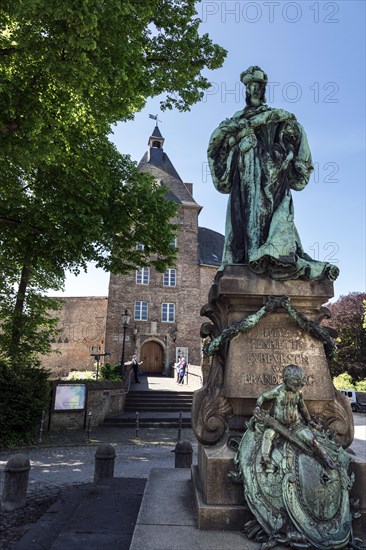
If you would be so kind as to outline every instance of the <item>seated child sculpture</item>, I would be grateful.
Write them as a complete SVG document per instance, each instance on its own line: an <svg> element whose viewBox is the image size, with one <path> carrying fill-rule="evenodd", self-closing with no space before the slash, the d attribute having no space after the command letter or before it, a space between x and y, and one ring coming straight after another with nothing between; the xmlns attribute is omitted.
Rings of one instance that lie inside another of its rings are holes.
<svg viewBox="0 0 366 550"><path fill-rule="evenodd" d="M305 374L302 368L296 365L288 365L283 372L283 383L271 390L260 395L257 401L253 415L259 421L263 419L263 414L261 408L264 402L271 400L273 403L273 409L270 415L281 424L291 430L292 434L305 444L311 445L317 455L321 457L328 468L334 469L336 466L307 425L315 426L315 422L312 421L304 400L301 390L305 382ZM261 462L264 466L270 465L270 454L273 442L278 437L278 433L273 427L267 427L264 432L263 436L261 449L262 453Z"/></svg>
<svg viewBox="0 0 366 550"><path fill-rule="evenodd" d="M283 383L258 396L254 413L238 446L234 461L236 471L229 473L229 480L243 482L245 504L253 517L244 524L244 531L248 537L262 543L261 550L268 550L279 544L296 548L325 550L346 548L350 544L352 548L358 548L352 537L349 491L353 482L353 476L349 474L350 455L336 443L332 432L311 419L301 389L305 383L305 373L301 367L290 364L283 369ZM263 404L270 402L271 406L267 411Z"/></svg>

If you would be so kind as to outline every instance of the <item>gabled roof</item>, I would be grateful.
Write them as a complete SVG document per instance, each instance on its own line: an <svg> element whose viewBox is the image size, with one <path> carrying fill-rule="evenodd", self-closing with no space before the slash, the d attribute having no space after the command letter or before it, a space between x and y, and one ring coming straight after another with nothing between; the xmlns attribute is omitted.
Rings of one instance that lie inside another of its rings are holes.
<svg viewBox="0 0 366 550"><path fill-rule="evenodd" d="M217 232L207 228L199 227L198 229L199 263L202 264L216 266L220 266L221 264L222 257L224 245L224 236Z"/></svg>
<svg viewBox="0 0 366 550"><path fill-rule="evenodd" d="M155 177L160 183L165 185L181 203L189 204L190 203L199 206L194 199L190 191L181 178L172 163L167 154L164 152L163 147L154 147L150 146L148 151L144 155L138 165L139 170L149 173ZM156 126L149 140L149 144L153 141L151 138L156 137L163 138L158 127Z"/></svg>
<svg viewBox="0 0 366 550"><path fill-rule="evenodd" d="M156 137L163 138L163 137L158 126L156 125L151 136L152 137Z"/></svg>

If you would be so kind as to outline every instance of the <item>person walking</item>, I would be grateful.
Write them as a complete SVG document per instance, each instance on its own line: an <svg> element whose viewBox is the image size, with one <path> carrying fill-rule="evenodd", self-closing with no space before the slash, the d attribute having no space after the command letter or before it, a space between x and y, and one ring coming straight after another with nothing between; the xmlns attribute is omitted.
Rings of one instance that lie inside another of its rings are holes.
<svg viewBox="0 0 366 550"><path fill-rule="evenodd" d="M139 369L139 365L142 364L142 360L140 363L137 361L137 356L133 354L131 363L134 374L135 379L135 383L140 383L140 380L138 379Z"/></svg>
<svg viewBox="0 0 366 550"><path fill-rule="evenodd" d="M186 372L187 364L185 357L183 356L181 361L180 361L178 373L178 384L183 384L184 382L184 376Z"/></svg>

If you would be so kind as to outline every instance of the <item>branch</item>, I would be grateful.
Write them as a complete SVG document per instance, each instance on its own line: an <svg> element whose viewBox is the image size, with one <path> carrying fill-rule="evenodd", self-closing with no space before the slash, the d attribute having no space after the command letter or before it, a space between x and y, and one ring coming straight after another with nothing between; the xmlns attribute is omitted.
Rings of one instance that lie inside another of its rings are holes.
<svg viewBox="0 0 366 550"><path fill-rule="evenodd" d="M32 226L26 224L22 221L10 218L2 217L0 217L0 224L2 224L10 226L24 226L26 227L33 232L40 234L44 233L43 232L40 228Z"/></svg>
<svg viewBox="0 0 366 550"><path fill-rule="evenodd" d="M7 123L2 127L0 127L0 133L4 135L7 135L12 132L19 128L19 126L18 122L14 120L15 121L10 121Z"/></svg>
<svg viewBox="0 0 366 550"><path fill-rule="evenodd" d="M11 48L6 48L0 49L0 54L1 56L10 55L15 53L19 51L19 49L15 47L9 47Z"/></svg>

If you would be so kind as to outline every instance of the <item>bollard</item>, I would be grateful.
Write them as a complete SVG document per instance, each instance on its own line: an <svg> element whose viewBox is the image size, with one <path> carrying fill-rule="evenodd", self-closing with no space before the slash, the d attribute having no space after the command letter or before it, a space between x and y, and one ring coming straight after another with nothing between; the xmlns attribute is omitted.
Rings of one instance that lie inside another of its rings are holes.
<svg viewBox="0 0 366 550"><path fill-rule="evenodd" d="M114 464L116 455L115 450L112 445L108 444L98 446L95 455L94 483L98 483L99 481L108 479L112 479L114 475Z"/></svg>
<svg viewBox="0 0 366 550"><path fill-rule="evenodd" d="M42 442L43 433L44 427L45 416L45 412L43 409L42 414L40 426L38 441L38 444L41 444Z"/></svg>
<svg viewBox="0 0 366 550"><path fill-rule="evenodd" d="M88 414L87 432L87 442L90 443L91 427L91 422L92 414L90 411Z"/></svg>
<svg viewBox="0 0 366 550"><path fill-rule="evenodd" d="M18 454L11 457L8 461L5 467L4 486L2 496L2 502L1 509L7 511L12 511L24 507L26 498L29 474L30 467L30 460L24 455Z"/></svg>
<svg viewBox="0 0 366 550"><path fill-rule="evenodd" d="M177 438L179 442L181 438L182 424L182 412L181 410L179 414L178 431L178 436Z"/></svg>
<svg viewBox="0 0 366 550"><path fill-rule="evenodd" d="M175 454L175 468L190 468L192 464L192 459L193 451L192 444L188 441L184 440L182 441L178 441L174 450Z"/></svg>
<svg viewBox="0 0 366 550"><path fill-rule="evenodd" d="M139 413L140 412L136 411L136 424L135 435L138 440L139 438Z"/></svg>

